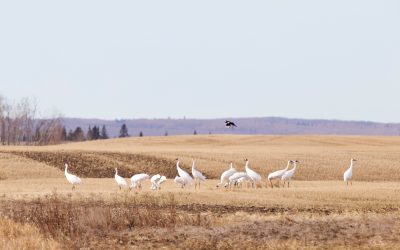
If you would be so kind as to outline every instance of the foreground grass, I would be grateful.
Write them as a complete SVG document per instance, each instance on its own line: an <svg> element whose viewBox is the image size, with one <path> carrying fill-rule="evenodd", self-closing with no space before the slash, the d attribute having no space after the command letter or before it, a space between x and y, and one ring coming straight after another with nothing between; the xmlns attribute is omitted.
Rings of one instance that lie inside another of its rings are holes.
<svg viewBox="0 0 400 250"><path fill-rule="evenodd" d="M105 249L133 247L142 249L164 247L174 249L221 249L244 248L295 249L302 248L367 248L372 247L386 249L395 248L400 242L400 214L396 212L381 213L357 211L352 212L314 209L300 210L298 208L282 210L271 205L266 209L248 209L248 207L208 205L204 204L180 205L175 194L168 193L159 195L139 194L131 196L128 192L113 200L104 200L99 196L80 200L67 196L55 194L32 200L9 200L0 205L1 220L6 220L18 228L34 228L40 231L39 242L49 238L47 242L58 242L62 248L77 249L84 247ZM20 244L35 244L21 239Z"/></svg>

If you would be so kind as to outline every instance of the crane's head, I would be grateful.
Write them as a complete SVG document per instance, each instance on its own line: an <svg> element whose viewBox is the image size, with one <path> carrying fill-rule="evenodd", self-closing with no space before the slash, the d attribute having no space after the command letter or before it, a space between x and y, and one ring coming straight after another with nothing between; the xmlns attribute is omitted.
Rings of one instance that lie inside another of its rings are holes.
<svg viewBox="0 0 400 250"><path fill-rule="evenodd" d="M299 162L300 161L296 160L292 162L299 163Z"/></svg>
<svg viewBox="0 0 400 250"><path fill-rule="evenodd" d="M175 161L178 161L180 159L176 158Z"/></svg>
<svg viewBox="0 0 400 250"><path fill-rule="evenodd" d="M249 160L247 158L243 160L247 162Z"/></svg>
<svg viewBox="0 0 400 250"><path fill-rule="evenodd" d="M351 161L353 162L358 161L356 159L352 158Z"/></svg>

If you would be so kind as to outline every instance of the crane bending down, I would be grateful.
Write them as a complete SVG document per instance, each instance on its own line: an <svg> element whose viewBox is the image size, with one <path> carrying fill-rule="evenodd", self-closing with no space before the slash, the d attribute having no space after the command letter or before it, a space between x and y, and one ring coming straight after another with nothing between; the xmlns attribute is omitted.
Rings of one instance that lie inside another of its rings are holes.
<svg viewBox="0 0 400 250"><path fill-rule="evenodd" d="M218 183L216 187L219 188L220 185L224 185L225 188L228 187L229 183L229 177L233 175L233 174L237 172L237 170L233 167L233 163L231 161L230 166L230 168L222 173L220 179L220 183Z"/></svg>
<svg viewBox="0 0 400 250"><path fill-rule="evenodd" d="M295 163L294 164L294 167L291 169L287 171L282 175L283 187L285 187L285 183L287 182L287 186L289 189L289 184L291 180L295 173L297 165L300 162L297 160L291 162Z"/></svg>
<svg viewBox="0 0 400 250"><path fill-rule="evenodd" d="M158 189L158 185L157 184L159 180L161 177L161 175L159 174L155 174L157 175L153 175L150 179L151 183L151 189L154 190Z"/></svg>
<svg viewBox="0 0 400 250"><path fill-rule="evenodd" d="M195 183L195 189L197 188L197 184L200 190L200 183L204 181L205 181L206 177L199 171L195 168L195 162L193 158L192 161L192 175L194 179Z"/></svg>
<svg viewBox="0 0 400 250"><path fill-rule="evenodd" d="M237 186L240 179L250 179L250 178L246 172L235 172L234 174L229 177L229 188L232 188L232 184L234 186Z"/></svg>
<svg viewBox="0 0 400 250"><path fill-rule="evenodd" d="M157 175L153 175L150 179L151 183L151 189L153 190L157 190L161 189L161 184L167 180L166 176L162 176L159 174L155 174Z"/></svg>
<svg viewBox="0 0 400 250"><path fill-rule="evenodd" d="M354 162L358 160L352 158L351 161L350 166L344 173L344 181L345 181L348 186L349 182L350 182L351 186L352 184L352 180L353 164Z"/></svg>
<svg viewBox="0 0 400 250"><path fill-rule="evenodd" d="M160 176L162 177L158 180L157 185L157 186L160 191L161 187L161 184L167 180L166 176Z"/></svg>
<svg viewBox="0 0 400 250"><path fill-rule="evenodd" d="M272 180L274 179L278 179L278 188L280 185L280 181L279 181L287 170L288 170L289 167L292 162L290 159L287 164L286 168L270 173L267 178L272 188L273 188Z"/></svg>
<svg viewBox="0 0 400 250"><path fill-rule="evenodd" d="M118 171L116 167L115 169L115 177L114 177L116 182L119 187L120 191L122 188L122 187L126 187L127 185L127 184L126 180L122 177L118 175Z"/></svg>
<svg viewBox="0 0 400 250"><path fill-rule="evenodd" d="M81 179L75 175L68 173L68 164L65 164L65 176L67 180L71 185L72 183L72 190L76 189L75 188L75 185L77 185L81 183Z"/></svg>
<svg viewBox="0 0 400 250"><path fill-rule="evenodd" d="M247 159L245 159L246 163L245 165L245 169L247 174L250 178L252 186L252 187L256 188L256 182L262 181L261 180L261 175L260 175L256 172L254 170L250 169L248 165L249 165L249 160Z"/></svg>
<svg viewBox="0 0 400 250"><path fill-rule="evenodd" d="M140 189L142 188L141 183L143 181L150 178L151 177L147 174L143 173L139 174L136 174L131 177L131 182L130 189L134 188L135 189L139 188Z"/></svg>

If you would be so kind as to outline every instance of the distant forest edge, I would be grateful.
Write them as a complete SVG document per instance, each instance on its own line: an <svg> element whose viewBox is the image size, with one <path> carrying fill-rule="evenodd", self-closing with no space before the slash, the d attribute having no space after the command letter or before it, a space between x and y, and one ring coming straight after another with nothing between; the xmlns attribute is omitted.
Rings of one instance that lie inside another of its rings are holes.
<svg viewBox="0 0 400 250"><path fill-rule="evenodd" d="M238 127L229 129L225 127L224 119L130 119L110 120L92 119L70 118L63 118L62 122L68 131L74 131L78 126L86 131L94 126L105 129L106 127L107 134L107 138L120 137L122 132L124 136L157 136L180 135L207 134L247 134L251 135L258 134L285 135L298 135L302 134L315 135L379 135L396 136L400 135L400 123L384 123L357 121L325 120L293 119L276 117L266 117L262 118L228 118L236 123ZM121 127L125 124L125 128Z"/></svg>
<svg viewBox="0 0 400 250"><path fill-rule="evenodd" d="M16 102L11 102L0 95L0 144L5 145L43 145L56 144L68 141L79 141L105 139L118 137L141 136L156 136L210 134L247 134L251 135L258 134L285 135L307 134L322 135L377 135L400 136L400 123L383 123L356 121L321 120L292 119L275 117L255 118L228 118L236 123L237 127L231 128L225 128L225 119L136 119L114 120L66 118L56 114L49 117L40 117L36 101L27 98L23 98Z"/></svg>

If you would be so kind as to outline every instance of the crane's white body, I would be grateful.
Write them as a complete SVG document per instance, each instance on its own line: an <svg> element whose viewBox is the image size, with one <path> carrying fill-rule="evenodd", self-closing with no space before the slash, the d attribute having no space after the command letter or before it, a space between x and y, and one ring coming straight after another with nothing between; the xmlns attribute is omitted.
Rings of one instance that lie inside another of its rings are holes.
<svg viewBox="0 0 400 250"><path fill-rule="evenodd" d="M130 188L134 188L134 189L138 188L142 188L141 183L143 181L147 179L150 179L150 176L148 174L142 173L140 174L136 174L131 177L131 183Z"/></svg>
<svg viewBox="0 0 400 250"><path fill-rule="evenodd" d="M118 171L116 167L115 169L115 177L114 177L117 184L120 190L121 189L123 188L121 187L126 187L127 185L127 184L126 180L122 177L118 175Z"/></svg>
<svg viewBox="0 0 400 250"><path fill-rule="evenodd" d="M281 179L283 182L283 187L285 187L285 184L287 181L288 189L290 184L289 184L295 173L297 166L298 161L297 160L292 163L294 163L294 167L292 169L288 170L282 175Z"/></svg>
<svg viewBox="0 0 400 250"><path fill-rule="evenodd" d="M75 188L75 185L77 185L81 183L81 179L75 175L68 173L68 164L65 164L65 176L67 180L71 185L72 183L72 190L76 189Z"/></svg>
<svg viewBox="0 0 400 250"><path fill-rule="evenodd" d="M347 184L348 185L349 181L352 186L353 169L353 165L354 161L356 161L355 159L351 159L350 167L344 172L344 180Z"/></svg>
<svg viewBox="0 0 400 250"><path fill-rule="evenodd" d="M236 186L240 178L241 179L243 180L243 178L251 179L246 172L237 172L233 174L229 177L229 186L231 189L232 185Z"/></svg>
<svg viewBox="0 0 400 250"><path fill-rule="evenodd" d="M278 179L278 188L280 184L280 182L279 181L288 169L290 165L290 163L293 161L289 160L287 164L286 168L270 173L267 178L270 183L271 187L273 187L272 180L274 179Z"/></svg>
<svg viewBox="0 0 400 250"><path fill-rule="evenodd" d="M153 175L150 179L151 185L151 189L154 190L158 189L158 185L157 184L159 180L161 177L161 175L159 174L155 174L157 175Z"/></svg>
<svg viewBox="0 0 400 250"><path fill-rule="evenodd" d="M176 166L179 177L183 178L185 182L185 185L190 184L193 180L193 178L185 171L179 167L179 161L178 159Z"/></svg>
<svg viewBox="0 0 400 250"><path fill-rule="evenodd" d="M229 184L229 177L230 177L235 173L238 171L233 167L233 163L230 163L230 168L222 173L221 177L220 178L220 183L217 184L217 189L220 185L224 185L226 188Z"/></svg>
<svg viewBox="0 0 400 250"><path fill-rule="evenodd" d="M151 183L151 189L154 190L161 189L161 184L167 180L166 176L162 176L159 174L155 174L157 175L153 175L150 179Z"/></svg>
<svg viewBox="0 0 400 250"><path fill-rule="evenodd" d="M249 162L246 158L246 161L245 170L248 176L250 177L251 181L253 187L257 187L255 186L256 182L262 181L261 180L261 175L254 171L255 170L250 169L248 165L249 165Z"/></svg>
<svg viewBox="0 0 400 250"><path fill-rule="evenodd" d="M195 183L195 189L196 189L198 184L199 188L200 188L200 183L204 181L205 181L206 177L199 171L195 168L195 162L196 161L192 160L192 175L194 179Z"/></svg>
<svg viewBox="0 0 400 250"><path fill-rule="evenodd" d="M175 182L181 185L181 188L183 188L188 184L185 179L179 176L176 176L174 180L174 182Z"/></svg>
<svg viewBox="0 0 400 250"><path fill-rule="evenodd" d="M161 184L167 180L166 176L161 176L161 177L158 181L157 183L158 189L161 189Z"/></svg>

